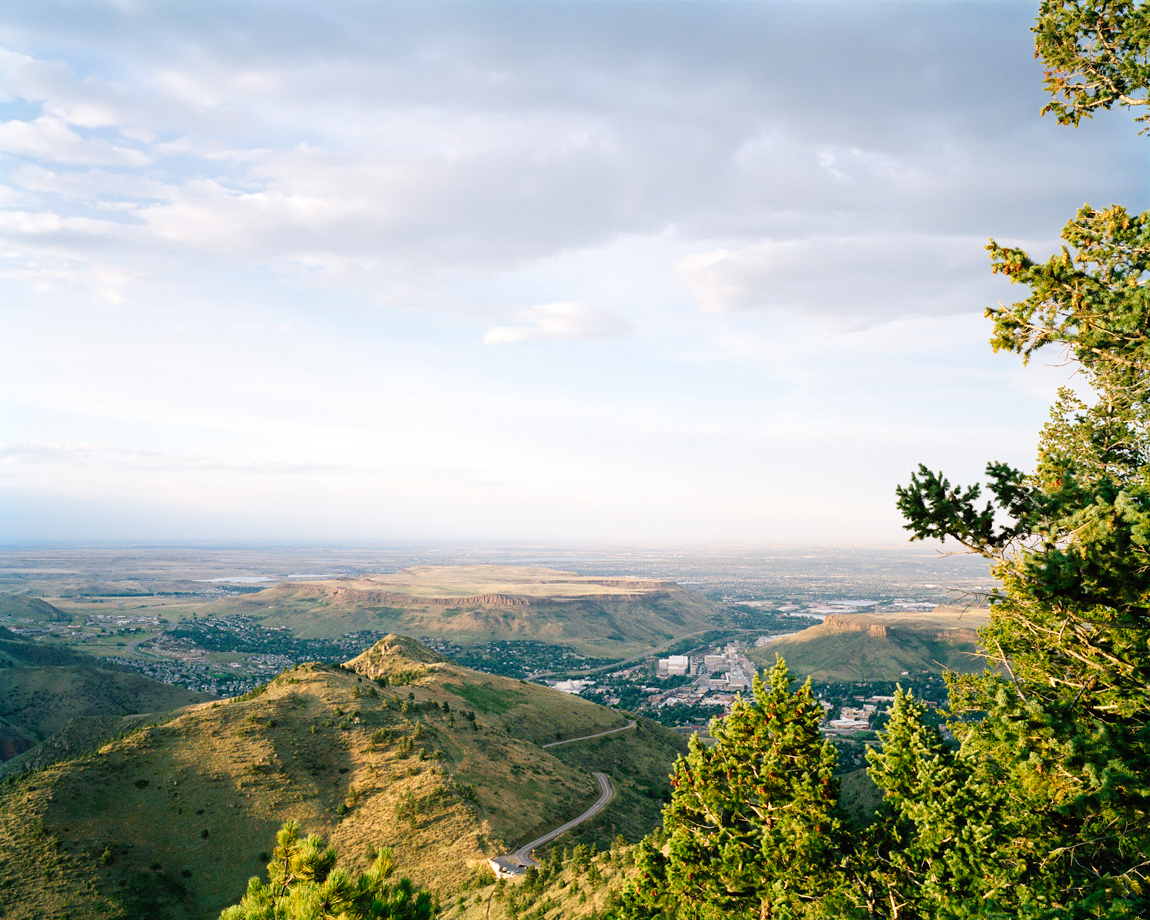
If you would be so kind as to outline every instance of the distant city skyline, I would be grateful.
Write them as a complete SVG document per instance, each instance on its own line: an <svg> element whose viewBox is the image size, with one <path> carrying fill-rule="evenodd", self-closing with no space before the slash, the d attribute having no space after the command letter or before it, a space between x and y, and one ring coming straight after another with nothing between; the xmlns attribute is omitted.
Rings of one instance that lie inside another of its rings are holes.
<svg viewBox="0 0 1150 920"><path fill-rule="evenodd" d="M1028 467L1057 386L1076 383L1059 354L1039 354L1031 366L990 351L984 307L1025 296L989 273L988 236L1044 259L1059 247L1058 232L1084 202L1147 210L1149 145L1126 112L1104 113L1074 131L1037 114L1045 100L1029 31L1037 3L765 2L250 3L40 3L7 10L0 31L0 541L487 542L896 545L905 540L893 494L920 461L967 482L991 459Z"/></svg>

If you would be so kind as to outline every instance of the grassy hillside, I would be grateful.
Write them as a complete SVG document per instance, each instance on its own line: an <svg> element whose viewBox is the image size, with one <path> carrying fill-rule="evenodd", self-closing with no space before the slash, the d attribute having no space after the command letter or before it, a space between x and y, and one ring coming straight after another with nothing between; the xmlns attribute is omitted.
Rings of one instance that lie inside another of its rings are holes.
<svg viewBox="0 0 1150 920"><path fill-rule="evenodd" d="M0 720L39 743L65 726L70 720L92 716L124 715L168 711L211 698L205 695L152 680L135 672L86 664L69 666L8 669L0 671Z"/></svg>
<svg viewBox="0 0 1150 920"><path fill-rule="evenodd" d="M568 737L619 727L626 719L613 711L540 686L459 669L410 641L391 637L343 668L307 664L284 673L253 698L191 706L166 724L146 728L78 759L53 765L0 789L0 847L9 856L0 866L0 890L8 918L73 917L211 918L242 894L249 876L262 873L278 825L288 817L329 838L351 868L366 869L370 846L394 845L401 872L434 889L447 904L486 874L486 861L583 812L597 797L597 783L576 759L539 746L562 732ZM616 757L619 788L642 787L622 766L661 756L664 777L682 741L672 733L651 726L614 737L626 738ZM622 824L625 817L608 809L589 824Z"/></svg>
<svg viewBox="0 0 1150 920"><path fill-rule="evenodd" d="M94 663L92 657L62 645L50 642L34 642L0 626L0 669L71 666Z"/></svg>
<svg viewBox="0 0 1150 920"><path fill-rule="evenodd" d="M129 670L113 666L91 656L58 645L28 641L0 627L0 761L6 761L32 748L75 719L117 716L171 710L211 698L204 695L156 681Z"/></svg>
<svg viewBox="0 0 1150 920"><path fill-rule="evenodd" d="M547 569L500 566L421 566L390 575L280 585L248 596L217 601L199 610L199 617L241 614L257 618L270 626L290 626L300 638L332 637L359 630L390 631L409 635L443 637L464 645L478 645L494 639L521 639L568 645L584 655L619 659L642 651L678 635L703 630L726 621L716 605L671 583L637 579L588 577Z"/></svg>
<svg viewBox="0 0 1150 920"><path fill-rule="evenodd" d="M985 660L977 654L977 630L987 619L982 609L939 608L929 613L830 615L822 622L798 633L780 638L754 650L750 656L760 668L771 667L777 654L783 656L792 673L820 681L896 681L904 674L938 673L947 669L963 672L974 672L984 668Z"/></svg>
<svg viewBox="0 0 1150 920"><path fill-rule="evenodd" d="M37 598L0 593L0 618L7 622L12 621L32 625L48 622L56 622L68 619L60 610L47 602Z"/></svg>

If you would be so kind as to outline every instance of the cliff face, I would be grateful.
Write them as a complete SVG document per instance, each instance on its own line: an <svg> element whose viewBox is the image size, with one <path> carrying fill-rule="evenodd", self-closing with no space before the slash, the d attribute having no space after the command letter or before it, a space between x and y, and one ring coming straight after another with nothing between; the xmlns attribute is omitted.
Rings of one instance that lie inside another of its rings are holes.
<svg viewBox="0 0 1150 920"><path fill-rule="evenodd" d="M889 639L897 637L914 635L936 641L963 643L977 643L977 633L976 629L956 628L918 627L877 622L867 617L831 614L827 616L821 625L822 629L829 633L864 633L869 637L879 639Z"/></svg>
<svg viewBox="0 0 1150 920"><path fill-rule="evenodd" d="M530 606L530 598L500 594L487 594L464 597L426 597L393 592L346 588L335 588L330 592L333 597L343 602L365 606L412 607L436 607L455 608L475 606L482 606L508 608Z"/></svg>
<svg viewBox="0 0 1150 920"><path fill-rule="evenodd" d="M310 598L329 597L342 604L366 607L421 608L470 608L479 607L504 609L525 608L533 606L583 602L626 603L652 602L666 600L672 596L668 589L654 589L637 592L602 594L595 593L562 595L545 597L504 593L489 593L457 597L431 596L382 590L300 583L269 589L260 596L275 592ZM634 582L618 580L598 580L594 583L610 587L637 587Z"/></svg>

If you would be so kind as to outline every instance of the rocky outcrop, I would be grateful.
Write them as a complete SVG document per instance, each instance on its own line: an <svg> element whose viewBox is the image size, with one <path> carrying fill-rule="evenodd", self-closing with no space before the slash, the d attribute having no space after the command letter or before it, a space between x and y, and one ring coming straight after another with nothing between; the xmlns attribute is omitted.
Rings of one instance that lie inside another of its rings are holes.
<svg viewBox="0 0 1150 920"><path fill-rule="evenodd" d="M530 606L532 600L526 597L498 594L490 594L462 597L430 597L392 592L338 587L318 593L327 593L340 602L369 607L401 607L426 606L452 608L478 606L512 608Z"/></svg>
<svg viewBox="0 0 1150 920"><path fill-rule="evenodd" d="M903 624L894 625L878 622L864 615L847 615L831 614L826 616L821 625L822 631L836 633L864 633L873 638L891 638L896 636L915 635L930 639L955 643L976 643L978 639L977 630L962 628L949 629L945 628L932 629Z"/></svg>
<svg viewBox="0 0 1150 920"><path fill-rule="evenodd" d="M425 607L452 609L460 608L519 609L532 607L542 603L555 604L582 602L609 603L663 600L670 598L669 590L646 590L634 593L558 595L544 597L498 593L464 596L426 596L381 590L301 584L271 590L300 597L317 598L326 596L341 604L371 608L376 607L408 608ZM633 586L631 581L595 582L607 586Z"/></svg>
<svg viewBox="0 0 1150 920"><path fill-rule="evenodd" d="M887 625L857 616L847 616L835 614L829 614L823 621L822 625L825 631L836 632L864 632L870 636L878 638L887 638L889 634Z"/></svg>

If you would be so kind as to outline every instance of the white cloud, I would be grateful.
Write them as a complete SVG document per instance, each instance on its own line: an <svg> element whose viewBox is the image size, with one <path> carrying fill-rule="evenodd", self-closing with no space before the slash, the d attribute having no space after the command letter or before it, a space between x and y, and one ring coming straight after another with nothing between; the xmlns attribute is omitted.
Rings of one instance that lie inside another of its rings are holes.
<svg viewBox="0 0 1150 920"><path fill-rule="evenodd" d="M123 92L98 80L79 81L72 68L63 62L41 60L4 48L0 48L0 98L8 101L19 99L42 103L46 113L70 124L93 128L117 125L124 120L125 113L122 104Z"/></svg>
<svg viewBox="0 0 1150 920"><path fill-rule="evenodd" d="M868 235L760 241L737 249L720 248L691 254L677 262L674 275L689 288L705 311L720 314L743 310L785 309L806 314L853 318L858 322L969 312L1004 286L991 275L982 238L877 233Z"/></svg>
<svg viewBox="0 0 1150 920"><path fill-rule="evenodd" d="M164 451L99 444L8 444L0 442L0 461L9 465L43 468L55 465L64 467L114 469L138 473L224 472L248 475L309 475L335 473L379 473L386 465L367 467L354 464L289 461L261 459L251 460L233 459L202 455L173 454Z"/></svg>
<svg viewBox="0 0 1150 920"><path fill-rule="evenodd" d="M170 191L169 201L139 208L134 212L159 239L187 247L267 258L290 256L307 249L333 230L345 232L348 218L365 210L362 202L288 193L278 190L249 192L227 187L213 180L197 180Z"/></svg>
<svg viewBox="0 0 1150 920"><path fill-rule="evenodd" d="M490 328L483 337L484 344L503 344L549 340L571 339L582 340L610 338L629 335L633 330L633 325L613 312L580 302L546 304L519 311L518 316L527 325L501 326Z"/></svg>
<svg viewBox="0 0 1150 920"><path fill-rule="evenodd" d="M29 122L17 120L0 123L0 151L39 158L59 163L107 164L138 167L151 163L151 157L136 148L115 145L101 139L80 137L61 117L43 116Z"/></svg>

